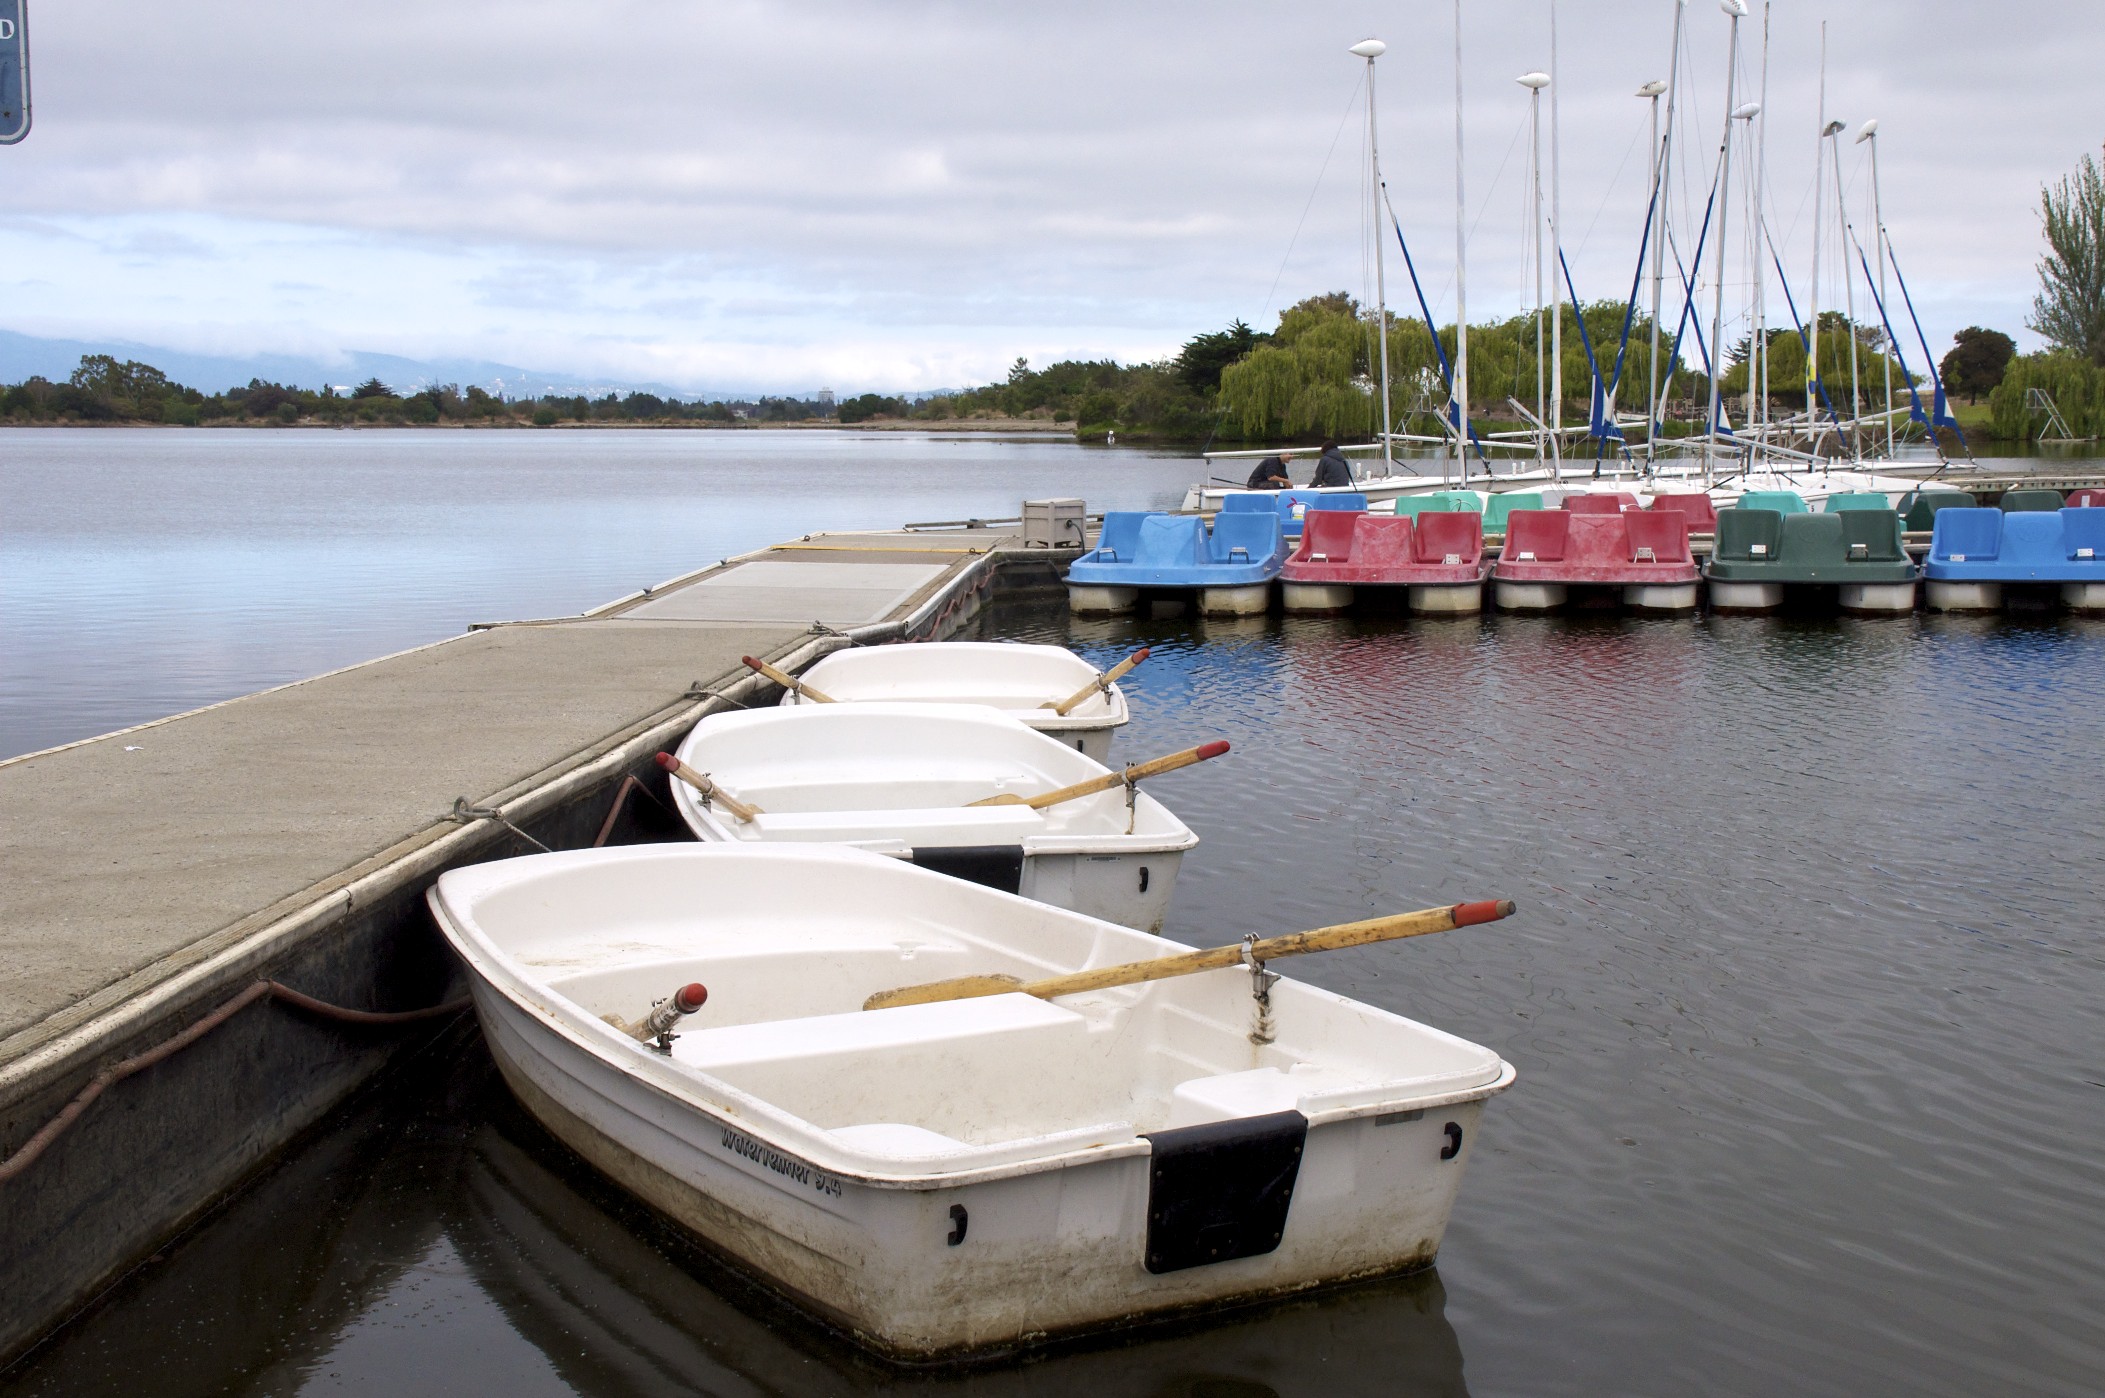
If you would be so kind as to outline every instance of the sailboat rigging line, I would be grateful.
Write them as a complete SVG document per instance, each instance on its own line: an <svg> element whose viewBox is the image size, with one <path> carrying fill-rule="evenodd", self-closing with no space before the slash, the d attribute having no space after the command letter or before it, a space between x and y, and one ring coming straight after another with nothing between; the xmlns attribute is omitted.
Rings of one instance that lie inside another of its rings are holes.
<svg viewBox="0 0 2105 1398"><path fill-rule="evenodd" d="M1673 252L1677 277L1684 287L1685 297L1673 343L1661 381L1671 392L1671 380L1680 361L1682 341L1688 328L1695 294L1695 283L1681 257L1669 226L1666 239L1667 247ZM1700 266L1704 246L1706 242L1717 197L1717 180L1715 175L1694 255L1695 263ZM1703 356L1706 376L1711 372L1709 354L1699 325L1695 327L1697 345ZM1648 439L1658 434L1660 424L1656 421L1648 424Z"/></svg>
<svg viewBox="0 0 2105 1398"><path fill-rule="evenodd" d="M1477 213L1469 226L1469 236L1474 240L1482 219L1488 212L1502 182L1503 175L1510 164L1510 158L1528 124L1524 118L1516 128L1508 149L1481 202Z"/></svg>
<svg viewBox="0 0 2105 1398"><path fill-rule="evenodd" d="M1603 382L1583 314L1575 314L1582 344L1592 377L1592 414L1595 427L1599 428L1603 401ZM1558 253L1558 260L1575 311L1582 304L1577 294L1568 263L1560 249Z"/></svg>
<svg viewBox="0 0 2105 1398"><path fill-rule="evenodd" d="M1936 426L1949 426L1957 436L1970 461L1974 458L1969 443L1955 416L1948 411L1946 392L1939 371L1912 303L1912 297L1888 238L1886 254L1890 261L1923 352L1933 388L1932 421L1932 437Z"/></svg>
<svg viewBox="0 0 2105 1398"><path fill-rule="evenodd" d="M1696 292L1696 281L1680 258L1679 249L1669 241L1673 248L1676 271L1686 293L1684 307L1677 328L1673 351L1669 358L1667 376L1670 380L1680 361L1680 347L1684 335L1692 328L1703 365L1703 372L1707 375L1712 372L1711 357L1702 332L1699 315L1692 318L1693 302ZM1697 255L1700 259L1701 246L1699 242Z"/></svg>
<svg viewBox="0 0 2105 1398"><path fill-rule="evenodd" d="M1617 440L1624 440L1624 435L1615 423L1613 406L1623 372L1638 299L1641 289L1660 192L1655 188L1648 202L1647 213L1621 333L1614 371L1607 389L1607 432L1601 432L1600 414L1596 411L1595 420L1596 434L1604 438L1597 456L1597 462L1605 450L1605 437L1612 434Z"/></svg>
<svg viewBox="0 0 2105 1398"><path fill-rule="evenodd" d="M1645 131L1645 121L1641 118L1616 172L1612 177L1578 246L1575 250L1583 254L1607 206L1611 201L1633 153Z"/></svg>
<svg viewBox="0 0 2105 1398"><path fill-rule="evenodd" d="M1259 313L1260 322L1271 311L1277 292L1314 202L1320 193L1325 176L1345 126L1357 107L1363 75L1355 84L1312 187ZM1210 449L1229 410L1223 402L1217 409L1216 418L1201 448L1202 455Z"/></svg>
<svg viewBox="0 0 2105 1398"><path fill-rule="evenodd" d="M1356 82L1318 173L1277 272L1260 311L1260 319L1270 311L1279 286L1310 211L1321 190L1322 184L1346 124L1357 108L1360 92L1364 79L1364 75Z"/></svg>
<svg viewBox="0 0 2105 1398"><path fill-rule="evenodd" d="M1812 356L1811 342L1804 323L1799 314L1774 242L1769 236L1765 227L1763 231L1764 240L1768 245L1795 329L1801 341L1802 350L1806 356L1807 374L1820 404L1826 408L1830 419L1839 430L1841 420L1830 399Z"/></svg>
<svg viewBox="0 0 2105 1398"><path fill-rule="evenodd" d="M1449 425L1450 430L1459 430L1455 425L1453 368L1441 339L1397 216L1389 199L1385 180L1381 190L1382 204L1389 214L1421 312L1421 316L1429 331L1442 377L1450 397L1448 410L1440 415ZM1468 428L1470 441L1476 448L1479 459L1489 467L1485 449L1472 424Z"/></svg>
<svg viewBox="0 0 2105 1398"><path fill-rule="evenodd" d="M1873 285L1871 295L1877 307L1895 358L1898 363L1912 403L1910 418L1931 429L1932 445L1936 444L1934 426L1925 412L1912 374L1909 370L1885 303ZM1860 265L1864 271L1868 282L1876 282L1860 243L1852 235L1851 242L1857 252Z"/></svg>
<svg viewBox="0 0 2105 1398"><path fill-rule="evenodd" d="M1498 172L1494 177L1490 190L1481 204L1475 219L1469 225L1469 235L1473 240L1481 220L1489 210L1491 199L1496 193L1512 153L1513 148L1509 146L1506 160L1502 162ZM1447 296L1454 286L1454 280L1451 274L1449 280L1440 287L1434 298L1445 302ZM1516 131L1514 142L1517 146L1520 131L1525 130L1525 121Z"/></svg>

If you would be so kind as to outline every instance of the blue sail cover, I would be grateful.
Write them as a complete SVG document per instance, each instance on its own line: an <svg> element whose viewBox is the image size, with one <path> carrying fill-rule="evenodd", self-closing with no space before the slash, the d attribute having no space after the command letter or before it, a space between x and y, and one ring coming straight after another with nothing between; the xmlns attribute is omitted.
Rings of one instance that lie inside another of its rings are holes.
<svg viewBox="0 0 2105 1398"><path fill-rule="evenodd" d="M1557 256L1574 310L1591 377L1591 398L1590 435L1603 438L1611 436L1619 439L1623 435L1613 422L1606 419L1606 397L1602 378L1590 339L1568 263L1559 247ZM1561 364L1558 368L1561 377Z"/></svg>
<svg viewBox="0 0 2105 1398"><path fill-rule="evenodd" d="M1464 429L1461 419L1460 408L1455 392L1452 366L1440 338L1398 218L1388 200L1385 181L1382 187L1382 203L1390 212L1392 223L1421 312L1421 316L1431 336L1442 377L1451 397L1442 416L1459 435ZM1483 445L1472 425L1467 425L1469 441L1475 446L1479 460L1488 463Z"/></svg>
<svg viewBox="0 0 2105 1398"><path fill-rule="evenodd" d="M1878 309L1893 356L1900 369L1911 400L1910 418L1916 422L1930 427L1931 421L1925 414L1921 400L1884 302L1876 290L1875 281L1862 248L1859 243L1856 249L1868 283L1875 283L1867 288Z"/></svg>

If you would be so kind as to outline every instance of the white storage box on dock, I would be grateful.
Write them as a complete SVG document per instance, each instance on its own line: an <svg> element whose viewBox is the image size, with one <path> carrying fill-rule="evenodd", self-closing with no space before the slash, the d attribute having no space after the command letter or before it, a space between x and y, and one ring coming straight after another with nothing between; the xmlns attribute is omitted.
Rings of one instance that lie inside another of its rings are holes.
<svg viewBox="0 0 2105 1398"><path fill-rule="evenodd" d="M1039 500L1027 500L1022 503L1021 526L1023 546L1027 548L1086 548L1086 502L1078 497Z"/></svg>
<svg viewBox="0 0 2105 1398"><path fill-rule="evenodd" d="M1178 953L1177 944L845 848L664 845L574 851L458 868L443 875L429 898L442 930L466 965L488 1045L515 1095L544 1125L607 1176L802 1304L880 1350L903 1359L943 1358L1432 1263L1460 1185L1483 1102L1514 1079L1496 1052L1288 978L1271 987L1271 1043L1256 1044L1249 974L1236 968L1044 1001L1016 994L861 1011L871 993L973 972L1036 977ZM607 1021L640 1019L654 1001L695 980L709 987L706 1003L663 1054Z"/></svg>

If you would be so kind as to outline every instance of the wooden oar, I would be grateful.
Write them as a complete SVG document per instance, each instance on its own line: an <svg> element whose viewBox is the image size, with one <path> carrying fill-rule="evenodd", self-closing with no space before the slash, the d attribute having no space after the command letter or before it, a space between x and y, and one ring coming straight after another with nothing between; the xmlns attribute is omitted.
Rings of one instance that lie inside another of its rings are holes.
<svg viewBox="0 0 2105 1398"><path fill-rule="evenodd" d="M1064 716L1095 693L1108 692L1109 687L1149 657L1150 649L1143 647L1109 670L1094 677L1091 682L1061 701L1045 703L1040 706L1050 708L1058 715Z"/></svg>
<svg viewBox="0 0 2105 1398"><path fill-rule="evenodd" d="M800 679L758 658L749 655L741 657L743 663L766 678L806 699L820 703L836 703L836 699L810 686Z"/></svg>
<svg viewBox="0 0 2105 1398"><path fill-rule="evenodd" d="M1394 940L1499 920L1516 911L1512 900L1490 900L1433 908L1142 961L1133 962L1026 982L1008 975L967 976L879 992L866 999L862 1008L869 1010L1020 992L1045 999L1274 960L1284 957Z"/></svg>
<svg viewBox="0 0 2105 1398"><path fill-rule="evenodd" d="M742 802L726 793L706 775L697 771L670 753L659 752L654 759L662 769L693 787L705 797L721 805L739 820L749 822L763 812L759 807Z"/></svg>
<svg viewBox="0 0 2105 1398"><path fill-rule="evenodd" d="M1030 797L1007 792L969 803L968 807L996 805L1026 805L1034 809L1042 809L1185 767L1226 753L1231 746L1224 740L1209 743Z"/></svg>

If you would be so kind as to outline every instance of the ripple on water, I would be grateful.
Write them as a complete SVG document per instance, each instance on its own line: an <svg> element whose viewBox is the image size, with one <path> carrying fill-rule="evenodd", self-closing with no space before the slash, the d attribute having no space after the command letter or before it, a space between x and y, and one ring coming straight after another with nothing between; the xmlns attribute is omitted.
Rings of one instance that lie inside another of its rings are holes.
<svg viewBox="0 0 2105 1398"><path fill-rule="evenodd" d="M1172 734L1227 731L1237 752L1155 786L1205 837L1187 861L1169 934L1197 942L1496 892L1521 899L1523 916L1500 926L1304 962L1293 973L1499 1048L1522 1078L1490 1111L1440 1265L1471 1377L1490 1392L2088 1392L2105 1369L2096 1161L2105 1147L2105 957L2093 908L2105 827L2096 776L2105 741L2105 628L2089 622L1949 626L1944 619L1499 619L1434 624L1293 618L1205 647L1201 624L1128 622L1106 651L1144 639L1158 656L1126 682L1137 714L1122 752L1172 747ZM994 626L1061 640L1064 618L1019 614Z"/></svg>
<svg viewBox="0 0 2105 1398"><path fill-rule="evenodd" d="M181 1373L195 1392L464 1387L499 1374L520 1391L1093 1394L1107 1397L1445 1394L2093 1394L2105 1369L2105 1230L2097 1162L2105 1156L2105 949L2094 908L2105 827L2098 790L2102 625L1960 621L1539 619L1070 620L1060 606L1001 602L982 623L987 635L1066 642L1103 665L1146 643L1155 655L1126 681L1136 717L1116 743L1126 761L1226 736L1233 753L1150 784L1204 839L1185 864L1168 933L1201 944L1497 893L1520 900L1521 915L1496 925L1299 961L1290 973L1495 1047L1521 1074L1487 1112L1436 1274L970 1376L905 1376L875 1367L742 1288L549 1143L514 1107L477 1054L461 1054L420 1105L373 1107L306 1151L14 1377L23 1392L132 1394L177 1332L214 1336Z"/></svg>

